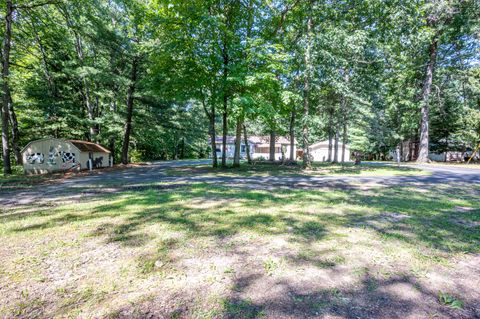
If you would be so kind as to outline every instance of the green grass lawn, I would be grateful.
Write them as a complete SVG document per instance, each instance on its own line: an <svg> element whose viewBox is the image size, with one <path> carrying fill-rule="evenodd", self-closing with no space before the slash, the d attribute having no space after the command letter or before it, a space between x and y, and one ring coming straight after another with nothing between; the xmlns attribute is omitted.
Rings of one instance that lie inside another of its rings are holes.
<svg viewBox="0 0 480 319"><path fill-rule="evenodd" d="M275 165L260 162L253 165L244 164L237 168L232 167L224 168L212 168L211 165L202 165L190 166L179 168L173 168L166 171L166 175L177 176L185 176L193 174L200 174L208 176L281 176L285 175L302 176L397 176L422 175L428 175L432 173L420 169L402 166L390 165L373 165L369 164L355 165L351 163L337 164L314 162L311 168L306 171L300 164L291 166L287 165Z"/></svg>
<svg viewBox="0 0 480 319"><path fill-rule="evenodd" d="M23 188L30 188L36 185L44 183L53 182L63 177L65 173L59 172L59 173L36 175L25 175L24 172L23 166L19 165L12 166L12 174L6 176L0 173L0 190L4 191L9 190L13 190Z"/></svg>
<svg viewBox="0 0 480 319"><path fill-rule="evenodd" d="M413 186L299 190L266 191L224 187L199 183L188 185L160 184L104 195L92 196L75 203L42 204L4 209L0 216L0 317L119 318L217 318L350 317L403 317L414 314L420 317L450 317L467 318L475 313L478 300L478 274L474 266L480 253L480 187L470 185L417 187ZM336 171L337 167L318 166L320 170ZM337 169L343 174L344 166Z"/></svg>

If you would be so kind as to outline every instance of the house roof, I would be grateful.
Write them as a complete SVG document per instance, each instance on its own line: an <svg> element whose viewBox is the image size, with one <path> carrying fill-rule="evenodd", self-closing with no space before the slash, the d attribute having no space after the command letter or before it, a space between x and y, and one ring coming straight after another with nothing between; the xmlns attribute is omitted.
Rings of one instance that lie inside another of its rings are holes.
<svg viewBox="0 0 480 319"><path fill-rule="evenodd" d="M258 136L252 135L254 136L249 136L248 139L249 143L257 145L269 145L270 141L270 136L266 135L267 136ZM290 140L289 137L277 136L276 135L275 142L277 144L290 144ZM227 136L227 144L234 144L236 139L235 136ZM216 139L216 143L222 143L223 141L223 137L221 136L217 136ZM296 141L293 143L297 144ZM242 140L243 142L243 137Z"/></svg>
<svg viewBox="0 0 480 319"><path fill-rule="evenodd" d="M249 139L252 143L257 144L269 144L270 142L270 136L268 135L264 136L250 136ZM275 139L275 143L278 144L290 144L290 138L288 137L280 136L276 136ZM296 141L293 142L296 144Z"/></svg>
<svg viewBox="0 0 480 319"><path fill-rule="evenodd" d="M76 147L82 152L97 152L110 153L110 151L106 148L98 144L92 142L77 140L66 140L71 143Z"/></svg>
<svg viewBox="0 0 480 319"><path fill-rule="evenodd" d="M237 139L233 136L227 136L227 138L226 143L229 144L235 144L235 140ZM215 140L217 144L221 144L223 141L223 137L221 136L217 136L215 139ZM242 139L241 139L242 141L244 140Z"/></svg>

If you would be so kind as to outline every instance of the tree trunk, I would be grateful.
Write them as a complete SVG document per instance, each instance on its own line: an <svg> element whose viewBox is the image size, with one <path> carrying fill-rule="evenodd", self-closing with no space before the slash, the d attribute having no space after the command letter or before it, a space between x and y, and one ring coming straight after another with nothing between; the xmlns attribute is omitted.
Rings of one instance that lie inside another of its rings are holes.
<svg viewBox="0 0 480 319"><path fill-rule="evenodd" d="M211 105L210 113L208 110L205 99L205 95L202 98L202 103L205 113L209 119L209 127L210 141L212 161L212 166L215 167L213 168L218 167L218 162L216 148L216 135L215 122L216 116L215 105L213 102Z"/></svg>
<svg viewBox="0 0 480 319"><path fill-rule="evenodd" d="M242 133L243 121L243 115L240 115L237 120L236 129L235 146L234 161L233 166L235 167L239 167L240 165L241 142Z"/></svg>
<svg viewBox="0 0 480 319"><path fill-rule="evenodd" d="M222 167L226 167L227 152L226 149L228 129L228 112L227 114L228 108L228 97L227 88L228 70L229 58L227 50L226 39L224 39L223 50L222 49L223 59L223 125L222 156Z"/></svg>
<svg viewBox="0 0 480 319"><path fill-rule="evenodd" d="M347 113L346 106L346 99L343 95L341 103L342 105L342 124L343 128L342 137L342 147L341 162L344 163L345 161L345 152L347 140L347 118L346 111ZM338 148L338 140L336 143Z"/></svg>
<svg viewBox="0 0 480 319"><path fill-rule="evenodd" d="M20 135L18 127L18 122L15 111L14 112L13 102L11 98L10 91L9 93L9 97L10 101L9 106L9 118L11 127L12 139L12 147L14 154L15 160L17 165L22 165L22 159L21 150L19 145L19 141Z"/></svg>
<svg viewBox="0 0 480 319"><path fill-rule="evenodd" d="M9 129L9 112L11 100L10 95L9 78L10 56L13 14L14 8L11 0L6 0L5 29L2 52L3 58L2 74L3 86L2 84L3 92L2 119L2 150L4 174L7 175L12 173L10 161Z"/></svg>
<svg viewBox="0 0 480 319"><path fill-rule="evenodd" d="M294 109L291 114L290 125L289 129L290 137L290 161L292 161L292 162L296 160L295 147L295 121L296 113Z"/></svg>
<svg viewBox="0 0 480 319"><path fill-rule="evenodd" d="M345 161L345 155L347 140L347 124L345 121L343 124L342 142L342 153L341 162L344 163Z"/></svg>
<svg viewBox="0 0 480 319"><path fill-rule="evenodd" d="M247 160L248 164L252 164L252 161L250 152L250 148L248 140L247 131L246 126L244 121L243 126L244 138L245 148L246 146Z"/></svg>
<svg viewBox="0 0 480 319"><path fill-rule="evenodd" d="M181 147L179 152L180 154L179 153L179 158L183 160L184 158L185 160L185 139L186 138L182 137L181 142Z"/></svg>
<svg viewBox="0 0 480 319"><path fill-rule="evenodd" d="M216 118L215 111L215 106L213 102L211 106L210 117L210 132L211 138L212 158L212 166L214 167L218 167L218 162L216 148L216 139L215 120L215 116Z"/></svg>
<svg viewBox="0 0 480 319"><path fill-rule="evenodd" d="M45 77L47 81L51 99L48 109L49 109L49 119L55 121L56 121L57 117L57 108L56 104L59 100L57 87L54 79L49 69L47 59L47 53L41 39L37 29L36 21L33 20L35 19L32 15L31 19L31 23L32 29L35 35L35 39L38 44L39 50L41 54L42 58L42 64ZM55 138L58 138L58 128L55 128L53 133Z"/></svg>
<svg viewBox="0 0 480 319"><path fill-rule="evenodd" d="M344 163L345 161L345 156L346 144L348 140L347 132L348 110L348 102L346 94L345 95L345 91L342 95L341 107L342 111L342 123L343 127L342 138L342 149L341 162ZM348 88L349 78L349 70L345 70L344 73L344 78L345 84Z"/></svg>
<svg viewBox="0 0 480 319"><path fill-rule="evenodd" d="M228 131L227 114L227 109L228 99L226 95L224 95L223 114L223 119L222 140L222 164L221 162L222 167L226 167L227 153L227 135Z"/></svg>
<svg viewBox="0 0 480 319"><path fill-rule="evenodd" d="M111 153L112 161L112 165L114 164L115 160L116 147L115 146L115 139L114 137L110 137L109 140L109 149Z"/></svg>
<svg viewBox="0 0 480 319"><path fill-rule="evenodd" d="M274 129L273 128L270 132L270 139L269 144L270 142L269 149L269 161L275 161L275 147L276 133Z"/></svg>
<svg viewBox="0 0 480 319"><path fill-rule="evenodd" d="M138 69L138 57L134 57L132 63L132 68L131 73L130 82L127 94L127 115L124 133L124 136L122 148L122 164L128 164L129 160L129 146L130 138L132 127L132 122L134 102L134 97L136 86L137 77Z"/></svg>
<svg viewBox="0 0 480 319"><path fill-rule="evenodd" d="M332 158L333 144L333 135L330 131L329 133L329 137L328 152L328 162L332 162Z"/></svg>
<svg viewBox="0 0 480 319"><path fill-rule="evenodd" d="M428 162L429 160L428 155L429 157L429 98L431 90L432 85L437 53L438 42L438 38L436 36L432 41L429 47L429 59L428 63L426 67L425 76L422 89L421 102L422 103L421 110L421 118L420 139L419 152L417 160L418 163Z"/></svg>
<svg viewBox="0 0 480 319"><path fill-rule="evenodd" d="M310 87L311 69L312 69L311 62L312 39L313 35L312 33L313 25L312 15L310 11L307 21L307 45L304 58L305 62L304 90L303 99L303 122L302 135L303 157L303 166L307 168L311 166L310 154L309 147L309 129L308 125L309 109Z"/></svg>
<svg viewBox="0 0 480 319"><path fill-rule="evenodd" d="M93 141L95 134L95 126L93 122L95 120L94 111L90 98L90 90L88 82L86 78L82 76L82 94L84 101L85 106L87 113L87 117L89 121L89 140ZM65 19L68 27L70 27L75 39L75 47L79 62L81 66L84 66L84 56L82 40L80 36L76 30L73 22L70 18L70 16L67 8L63 8L63 14Z"/></svg>
<svg viewBox="0 0 480 319"><path fill-rule="evenodd" d="M338 146L339 136L338 130L337 128L335 132L334 143L334 156L333 163L338 163L338 158L339 144Z"/></svg>
<svg viewBox="0 0 480 319"><path fill-rule="evenodd" d="M177 137L175 132L174 143L174 147L173 158L174 160L178 160L178 142Z"/></svg>
<svg viewBox="0 0 480 319"><path fill-rule="evenodd" d="M332 162L333 158L333 129L334 131L333 124L333 110L331 109L329 109L328 114L329 112L328 129L328 162Z"/></svg>

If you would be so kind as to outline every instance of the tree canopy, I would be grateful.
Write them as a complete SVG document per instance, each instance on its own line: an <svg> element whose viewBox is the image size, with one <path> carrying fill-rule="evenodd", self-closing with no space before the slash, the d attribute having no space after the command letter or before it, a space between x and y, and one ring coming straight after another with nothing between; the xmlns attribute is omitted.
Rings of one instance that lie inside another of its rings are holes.
<svg viewBox="0 0 480 319"><path fill-rule="evenodd" d="M236 135L238 150L240 139L249 134L287 135L297 140L303 149L303 163L309 165L309 145L320 140L329 140L332 150L331 161L342 161L338 143L350 144L352 149L372 158L385 158L400 142L413 141L419 144L418 161L428 160L428 153L473 148L480 142L480 3L475 0L364 0L360 1L320 0L82 0L1 0L0 7L2 26L0 30L2 73L2 158L5 175L11 172L10 161L21 163L20 149L31 140L46 137L82 139L101 143L111 149L116 162L165 159L214 157L213 166L217 165L216 136ZM226 155L223 151L221 164L226 166ZM239 165L239 157L235 151L234 165ZM292 151L290 160L297 160Z"/></svg>

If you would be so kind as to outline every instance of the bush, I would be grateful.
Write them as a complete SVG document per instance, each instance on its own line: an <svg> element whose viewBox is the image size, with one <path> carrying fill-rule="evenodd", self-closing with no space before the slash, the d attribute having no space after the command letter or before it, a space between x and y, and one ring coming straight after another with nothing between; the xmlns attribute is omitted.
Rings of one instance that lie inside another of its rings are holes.
<svg viewBox="0 0 480 319"><path fill-rule="evenodd" d="M132 149L129 153L130 158L130 162L135 163L141 162L145 160L143 152L137 149Z"/></svg>

